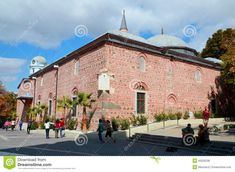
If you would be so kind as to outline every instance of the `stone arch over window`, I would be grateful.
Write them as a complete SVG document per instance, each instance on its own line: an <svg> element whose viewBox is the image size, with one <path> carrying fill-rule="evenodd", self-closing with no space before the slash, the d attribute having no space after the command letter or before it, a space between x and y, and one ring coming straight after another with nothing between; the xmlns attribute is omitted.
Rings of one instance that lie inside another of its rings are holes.
<svg viewBox="0 0 235 172"><path fill-rule="evenodd" d="M48 96L49 99L53 99L53 94L50 92Z"/></svg>
<svg viewBox="0 0 235 172"><path fill-rule="evenodd" d="M196 69L194 75L195 81L197 82L201 82L202 80L202 71L200 67L199 67L197 68Z"/></svg>
<svg viewBox="0 0 235 172"><path fill-rule="evenodd" d="M72 90L72 95L74 95L78 94L78 90L77 87L74 87Z"/></svg>
<svg viewBox="0 0 235 172"><path fill-rule="evenodd" d="M137 82L133 85L133 89L138 90L147 91L148 89L148 87L144 82L140 81L138 82Z"/></svg>
<svg viewBox="0 0 235 172"><path fill-rule="evenodd" d="M172 94L171 94L167 97L167 101L170 106L173 106L177 104L177 99L176 95Z"/></svg>
<svg viewBox="0 0 235 172"><path fill-rule="evenodd" d="M140 53L138 56L137 62L138 68L139 71L144 72L146 71L146 56L144 54Z"/></svg>

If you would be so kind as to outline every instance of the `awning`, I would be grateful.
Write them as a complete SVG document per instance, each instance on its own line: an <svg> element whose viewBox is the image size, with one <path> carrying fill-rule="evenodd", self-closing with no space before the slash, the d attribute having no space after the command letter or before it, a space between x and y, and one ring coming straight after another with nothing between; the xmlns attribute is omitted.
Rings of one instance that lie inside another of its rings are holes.
<svg viewBox="0 0 235 172"><path fill-rule="evenodd" d="M34 98L31 96L17 96L16 100L17 99L22 100L32 100Z"/></svg>

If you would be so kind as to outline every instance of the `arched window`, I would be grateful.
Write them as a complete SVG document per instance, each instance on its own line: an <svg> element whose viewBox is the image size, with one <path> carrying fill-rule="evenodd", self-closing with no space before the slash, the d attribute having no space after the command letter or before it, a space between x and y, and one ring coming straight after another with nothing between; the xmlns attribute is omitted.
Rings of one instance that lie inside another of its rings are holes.
<svg viewBox="0 0 235 172"><path fill-rule="evenodd" d="M77 61L75 63L75 71L74 72L76 75L79 74L80 68L80 63L81 62Z"/></svg>
<svg viewBox="0 0 235 172"><path fill-rule="evenodd" d="M138 58L138 68L141 72L145 72L145 68L146 64L145 65L146 61L145 63L145 58L142 56Z"/></svg>
<svg viewBox="0 0 235 172"><path fill-rule="evenodd" d="M146 95L147 85L143 82L137 82L134 86L134 90L136 90L136 113L138 114L142 114L146 113L147 107L146 102L147 104Z"/></svg>
<svg viewBox="0 0 235 172"><path fill-rule="evenodd" d="M201 79L202 75L200 70L198 68L195 72L195 79L197 82L201 82Z"/></svg>

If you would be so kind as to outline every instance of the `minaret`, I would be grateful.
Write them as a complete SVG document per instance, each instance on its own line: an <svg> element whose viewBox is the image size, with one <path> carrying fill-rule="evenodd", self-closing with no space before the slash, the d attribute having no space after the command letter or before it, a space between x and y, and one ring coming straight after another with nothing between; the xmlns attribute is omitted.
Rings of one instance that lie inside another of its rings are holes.
<svg viewBox="0 0 235 172"><path fill-rule="evenodd" d="M161 34L163 35L164 34L163 30L163 26L161 29Z"/></svg>
<svg viewBox="0 0 235 172"><path fill-rule="evenodd" d="M123 10L123 14L120 28L119 30L123 32L127 32L128 30L125 17L125 10Z"/></svg>

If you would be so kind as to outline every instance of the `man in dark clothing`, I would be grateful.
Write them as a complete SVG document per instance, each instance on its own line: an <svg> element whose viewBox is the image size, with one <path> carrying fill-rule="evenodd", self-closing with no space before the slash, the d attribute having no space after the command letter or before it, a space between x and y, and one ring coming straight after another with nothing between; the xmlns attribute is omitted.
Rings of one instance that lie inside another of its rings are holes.
<svg viewBox="0 0 235 172"><path fill-rule="evenodd" d="M194 135L194 131L191 127L191 124L187 124L187 127L183 128L182 130L182 134L183 138L186 134L190 134Z"/></svg>
<svg viewBox="0 0 235 172"><path fill-rule="evenodd" d="M27 129L27 133L30 134L30 132L32 124L32 120L30 119L28 122Z"/></svg>

